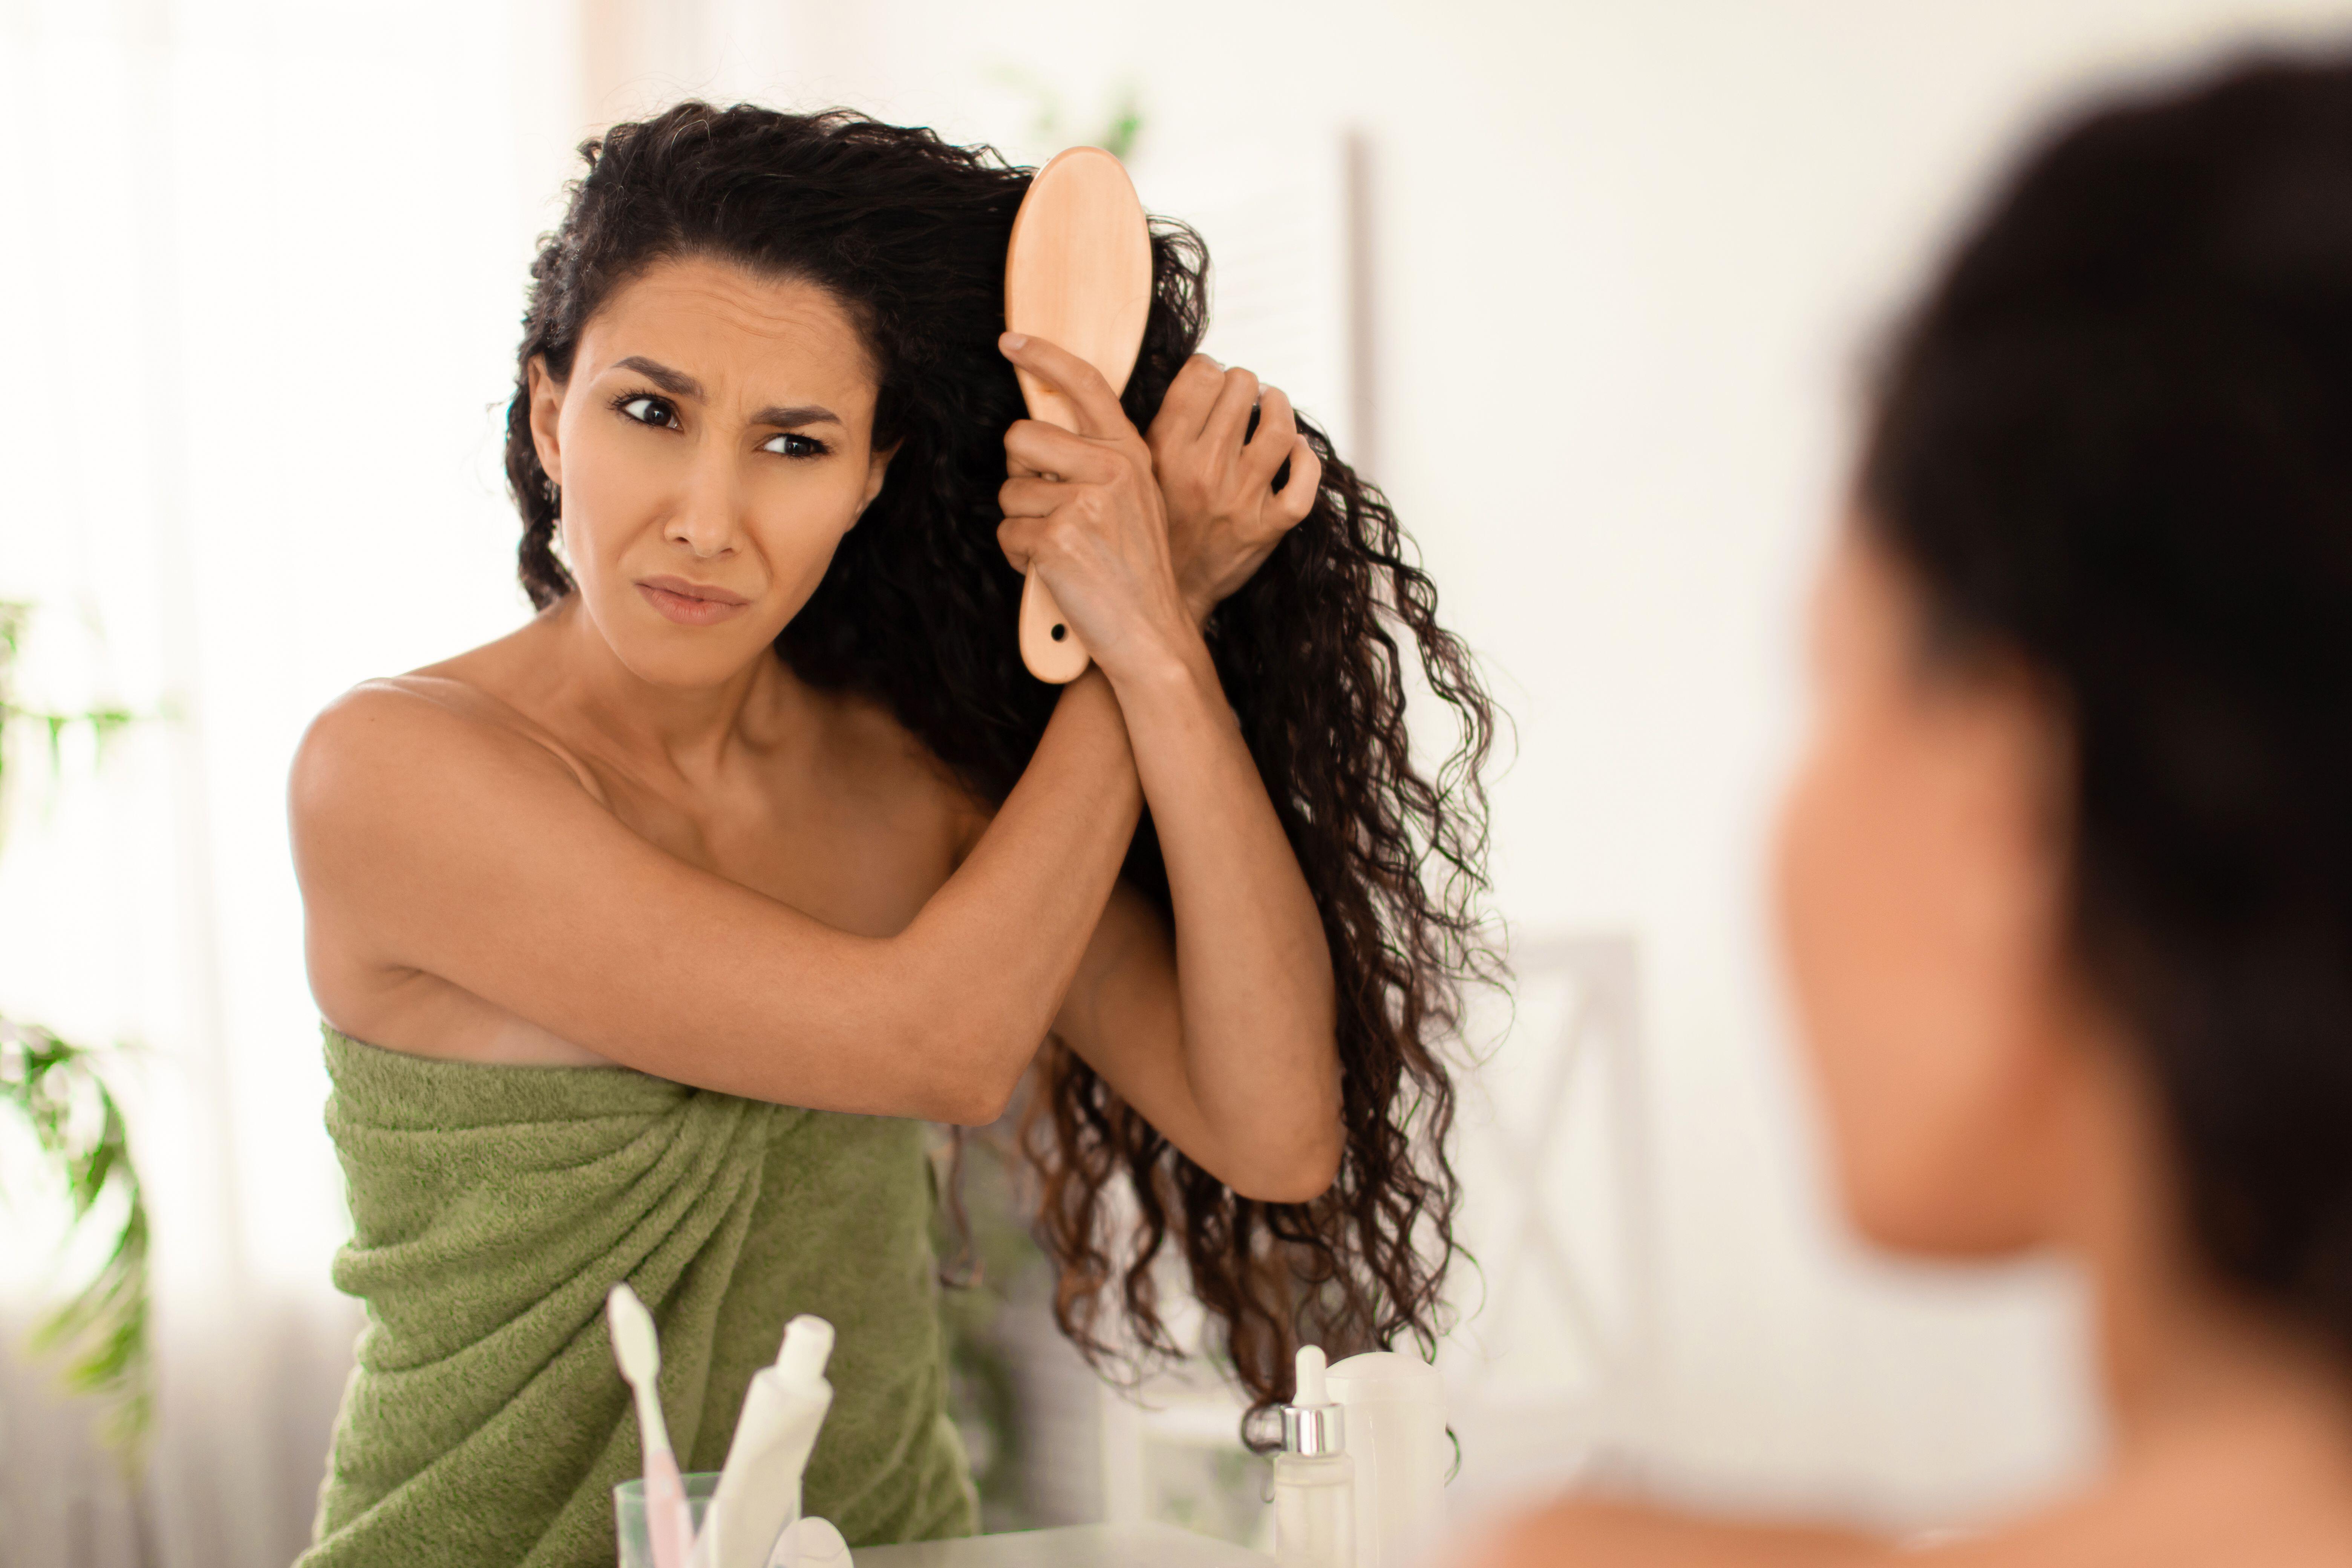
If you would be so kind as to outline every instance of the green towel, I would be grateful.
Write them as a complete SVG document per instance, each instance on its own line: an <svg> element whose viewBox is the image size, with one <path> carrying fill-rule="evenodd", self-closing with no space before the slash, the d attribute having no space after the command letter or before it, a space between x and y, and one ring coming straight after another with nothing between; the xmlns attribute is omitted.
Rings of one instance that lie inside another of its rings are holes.
<svg viewBox="0 0 2352 1568"><path fill-rule="evenodd" d="M652 1310L661 1331L661 1405L682 1468L719 1468L751 1374L773 1359L787 1318L812 1311L835 1325L835 1403L805 1478L805 1509L832 1520L855 1546L970 1533L976 1519L967 1462L944 1407L944 1366L929 1226L935 1194L920 1123L782 1107L688 1088L625 1068L520 1068L428 1060L359 1043L328 1029L329 1123L345 1173L354 1234L334 1263L335 1284L368 1308L321 1489L315 1542L299 1568L455 1568L612 1564L616 1555L611 1489L641 1468L636 1418L608 1341L604 1302L610 1286L625 1279Z"/></svg>

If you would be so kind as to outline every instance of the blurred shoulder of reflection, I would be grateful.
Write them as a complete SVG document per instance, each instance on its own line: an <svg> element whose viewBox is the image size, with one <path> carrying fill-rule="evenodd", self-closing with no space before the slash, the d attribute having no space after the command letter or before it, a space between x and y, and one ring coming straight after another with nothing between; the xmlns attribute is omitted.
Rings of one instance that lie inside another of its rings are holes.
<svg viewBox="0 0 2352 1568"><path fill-rule="evenodd" d="M1844 1568L1895 1561L1903 1555L1885 1541L1821 1527L1713 1521L1636 1504L1574 1498L1524 1514L1471 1544L1447 1568Z"/></svg>

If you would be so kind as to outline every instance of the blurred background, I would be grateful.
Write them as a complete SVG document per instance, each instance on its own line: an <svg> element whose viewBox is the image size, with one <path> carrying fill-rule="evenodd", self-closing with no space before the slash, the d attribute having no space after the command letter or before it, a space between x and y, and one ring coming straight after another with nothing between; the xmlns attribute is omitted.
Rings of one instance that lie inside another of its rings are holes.
<svg viewBox="0 0 2352 1568"><path fill-rule="evenodd" d="M59 1140L97 1148L110 1086L142 1181L153 1404L135 1480L100 1437L119 1403L69 1395L24 1337L135 1217L121 1170L99 1172L90 1222L67 1235L55 1162L0 1108L0 1564L284 1563L302 1545L358 1315L327 1279L344 1221L282 814L286 763L307 719L344 687L489 639L524 616L497 454L528 259L588 134L684 96L863 110L1035 162L1078 141L1120 149L1149 206L1200 226L1217 267L1211 350L1281 384L1392 498L1517 731L1495 800L1495 907L1522 979L1516 1006L1486 998L1470 1034L1461 1323L1441 1350L1463 1450L1457 1518L1595 1472L1663 1497L1929 1531L2021 1507L2096 1460L2076 1284L2053 1264L1959 1273L1864 1257L1833 1215L1774 971L1760 882L1773 799L1801 716L1801 623L1808 573L1839 512L1853 414L1873 346L1952 227L2032 126L2098 88L2177 72L2253 44L2352 41L2352 4L2187 0L1197 1L1181 7L915 0L0 0L0 359L15 382L0 426L0 603L7 836L0 868L0 1017L121 1051L47 1101ZM1103 1392L1045 1323L1021 1232L984 1148L971 1162L986 1287L954 1300L961 1405L996 1526L1153 1516L1248 1541L1264 1528L1256 1479L1213 1377L1167 1375L1133 1400ZM0 1034L0 1081L28 1107L26 1038Z"/></svg>

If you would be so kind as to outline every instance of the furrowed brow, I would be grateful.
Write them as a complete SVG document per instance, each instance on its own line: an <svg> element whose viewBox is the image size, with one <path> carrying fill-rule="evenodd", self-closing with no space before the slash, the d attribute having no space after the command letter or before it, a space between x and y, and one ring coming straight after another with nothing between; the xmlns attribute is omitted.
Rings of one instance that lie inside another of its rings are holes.
<svg viewBox="0 0 2352 1568"><path fill-rule="evenodd" d="M761 410L752 416L751 423L759 426L792 430L820 424L845 425L840 417L825 407L812 405L772 406Z"/></svg>
<svg viewBox="0 0 2352 1568"><path fill-rule="evenodd" d="M635 371L665 392L676 396L701 399L705 394L700 383L691 376L644 356L633 355L617 362L614 368Z"/></svg>

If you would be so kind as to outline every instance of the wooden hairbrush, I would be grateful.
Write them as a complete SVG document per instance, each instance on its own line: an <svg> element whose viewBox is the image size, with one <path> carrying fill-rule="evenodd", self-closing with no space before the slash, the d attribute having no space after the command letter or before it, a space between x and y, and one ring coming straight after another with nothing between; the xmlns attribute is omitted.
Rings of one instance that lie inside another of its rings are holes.
<svg viewBox="0 0 2352 1568"><path fill-rule="evenodd" d="M1129 175L1116 155L1096 146L1066 149L1040 169L1016 214L1006 260L1005 320L1008 331L1046 340L1083 358L1102 374L1115 394L1123 392L1139 353L1152 296L1153 268L1148 222ZM1063 685L1085 673L1090 654L1032 564L1024 584L1019 623L1020 647L1027 668L1041 680ZM1031 417L1075 431L1080 426L1076 409L1061 393L1025 372L1015 371Z"/></svg>

